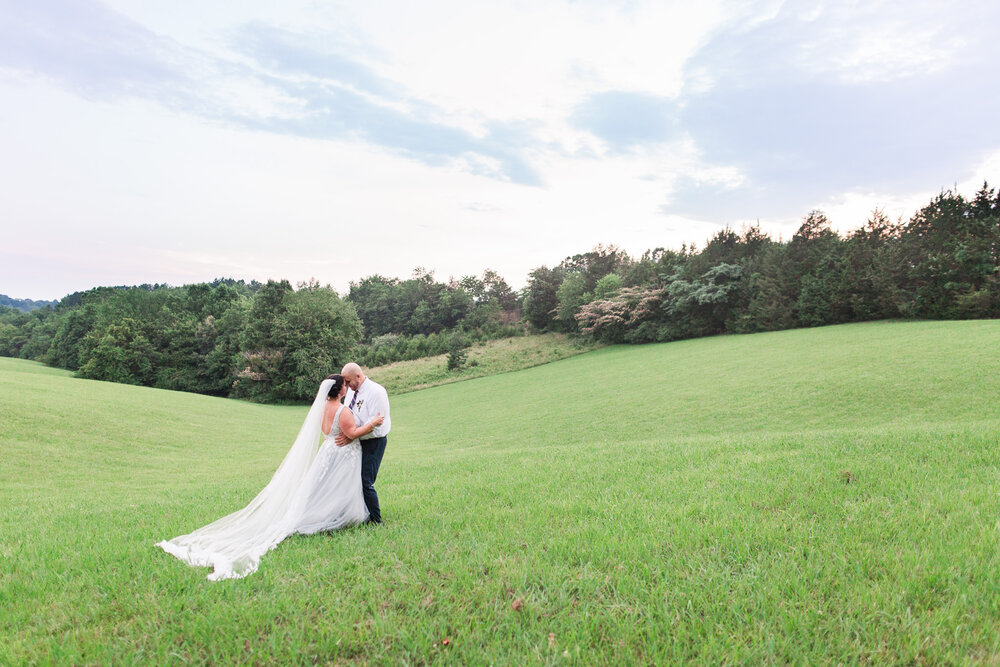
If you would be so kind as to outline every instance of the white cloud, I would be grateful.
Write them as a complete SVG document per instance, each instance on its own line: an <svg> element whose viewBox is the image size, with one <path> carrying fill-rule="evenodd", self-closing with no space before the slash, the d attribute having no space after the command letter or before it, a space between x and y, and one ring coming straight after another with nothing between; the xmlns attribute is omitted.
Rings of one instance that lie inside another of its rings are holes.
<svg viewBox="0 0 1000 667"><path fill-rule="evenodd" d="M683 85L682 64L721 17L719 3L629 3L627 10L611 3L529 2L474 4L457 0L441 2L355 5L356 22L383 59L369 63L385 77L404 83L414 95L459 118L503 120L542 119L555 125L568 115L568 111L591 91L612 88L676 95Z"/></svg>
<svg viewBox="0 0 1000 667"><path fill-rule="evenodd" d="M815 75L831 74L848 83L869 83L925 75L948 68L969 44L960 3L950 10L939 3L911 3L904 9L896 2L876 1L862 3L825 2L807 3L798 16L802 38L798 43L797 63ZM789 14L795 16L798 3L786 4Z"/></svg>
<svg viewBox="0 0 1000 667"><path fill-rule="evenodd" d="M349 281L375 272L405 277L417 264L438 270L442 277L497 270L513 284L521 285L531 269L602 243L617 243L635 254L653 246L697 240L706 234L678 219L666 224L657 211L672 172L660 172L658 182L641 179L649 155L633 154L587 161L552 153L538 158L551 179L547 188L528 188L470 174L457 167L431 167L356 143L313 140L222 128L144 103L97 105L39 83L16 94L8 87L0 93L15 102L5 108L9 122L0 127L0 141L32 158L18 164L0 161L0 176L8 186L0 196L0 205L15 228L6 250L24 258L17 273L0 272L0 291L50 298L95 285L143 282L185 283L228 275L250 279L287 278L296 282L313 277L345 290ZM664 151L654 158L664 165L672 157ZM48 120L33 127L25 119ZM41 294L32 285L46 285Z"/></svg>
<svg viewBox="0 0 1000 667"><path fill-rule="evenodd" d="M977 57L992 9L983 3L964 13L942 10L939 3L910 3L902 12L896 3L770 2L570 2L566 0L473 4L449 0L420 3L294 2L160 2L110 0L106 3L170 45L170 64L181 69L186 105L147 92L88 100L19 71L0 80L1 209L9 227L0 290L19 297L49 298L102 283L187 282L218 277L317 279L340 288L370 272L405 276L418 264L437 270L441 278L495 268L512 284L521 285L531 269L605 242L637 254L652 247L704 242L730 218L707 219L713 206L691 207L699 216L664 215L663 208L693 185L728 194L765 193L740 210L761 211L764 230L788 237L799 221L782 213L814 198L842 230L860 226L875 204L907 217L934 194L923 181L905 179L911 165L896 163L899 192L871 184L819 196L821 182L793 201L796 185L762 183L753 158L708 158L686 127L672 128L660 142L615 149L569 121L579 104L603 92L622 92L664 101L665 115L715 86L751 85L766 74L793 91L802 73L834 86L920 77ZM311 48L347 59L364 83L267 68L239 42L249 24L283 30ZM323 109L318 139L291 136L295 131L262 122L315 116L330 87L351 90L370 107ZM975 191L984 176L997 181L1000 156L985 138L981 154L959 156L979 167L956 175L963 193ZM454 147L415 160L411 134L436 130ZM823 173L855 173L857 165L827 157L829 146L819 141ZM710 39L729 45L720 58L690 61ZM370 109L388 109L379 136L364 131ZM895 150L890 139L871 131L861 140L887 154ZM510 182L517 171L540 173L540 186L528 187ZM810 125L793 128L805 143L813 131ZM935 129L931 107L918 127ZM720 115L731 130L740 118ZM256 121L274 132L247 130ZM955 30L958 21L974 23L967 31Z"/></svg>

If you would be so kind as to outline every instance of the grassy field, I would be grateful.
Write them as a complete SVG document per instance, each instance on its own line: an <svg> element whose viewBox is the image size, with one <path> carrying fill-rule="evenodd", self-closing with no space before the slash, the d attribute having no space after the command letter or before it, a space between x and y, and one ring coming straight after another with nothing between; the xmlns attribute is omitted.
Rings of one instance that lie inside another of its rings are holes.
<svg viewBox="0 0 1000 667"><path fill-rule="evenodd" d="M242 506L266 483L297 430L305 411L81 380L28 362L0 358L0 663L76 663L565 664L766 663L999 664L1000 651L1000 321L867 324L604 349L535 368L398 395L393 400L393 428L378 484L387 525L288 540L264 558L259 572L244 580L214 583L152 546Z"/></svg>
<svg viewBox="0 0 1000 667"><path fill-rule="evenodd" d="M488 341L469 348L467 361L460 370L451 371L447 368L448 354L395 363L369 369L368 374L379 382L393 395L458 381L516 371L556 361L594 350L599 346L569 339L565 334L547 333Z"/></svg>

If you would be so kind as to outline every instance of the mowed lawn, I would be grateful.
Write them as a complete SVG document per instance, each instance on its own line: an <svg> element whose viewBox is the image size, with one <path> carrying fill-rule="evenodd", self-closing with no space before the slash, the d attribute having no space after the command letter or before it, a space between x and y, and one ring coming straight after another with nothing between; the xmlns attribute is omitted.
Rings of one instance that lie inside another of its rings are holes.
<svg viewBox="0 0 1000 667"><path fill-rule="evenodd" d="M81 380L27 361L0 359L0 664L43 663L573 664L760 663L998 664L1000 651L1000 321L865 324L604 349L534 368L400 395L392 400L393 431L378 483L387 524L285 541L247 579L216 583L152 546L156 541L185 533L245 504L267 482L297 431L306 408L270 406Z"/></svg>

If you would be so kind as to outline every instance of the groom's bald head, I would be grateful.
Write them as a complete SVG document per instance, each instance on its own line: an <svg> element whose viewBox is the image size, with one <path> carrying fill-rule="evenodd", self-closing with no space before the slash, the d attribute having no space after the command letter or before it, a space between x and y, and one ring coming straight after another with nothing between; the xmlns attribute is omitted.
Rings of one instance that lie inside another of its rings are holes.
<svg viewBox="0 0 1000 667"><path fill-rule="evenodd" d="M362 382L366 379L361 368L357 363L352 362L345 365L342 369L341 374L350 388L356 391Z"/></svg>

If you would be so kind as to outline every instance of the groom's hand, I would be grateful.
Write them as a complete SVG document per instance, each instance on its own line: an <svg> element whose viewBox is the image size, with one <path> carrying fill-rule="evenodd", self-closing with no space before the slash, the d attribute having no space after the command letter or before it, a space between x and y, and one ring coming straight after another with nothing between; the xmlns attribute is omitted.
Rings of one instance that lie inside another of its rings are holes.
<svg viewBox="0 0 1000 667"><path fill-rule="evenodd" d="M335 436L335 444L340 447L344 446L351 441L342 433Z"/></svg>

